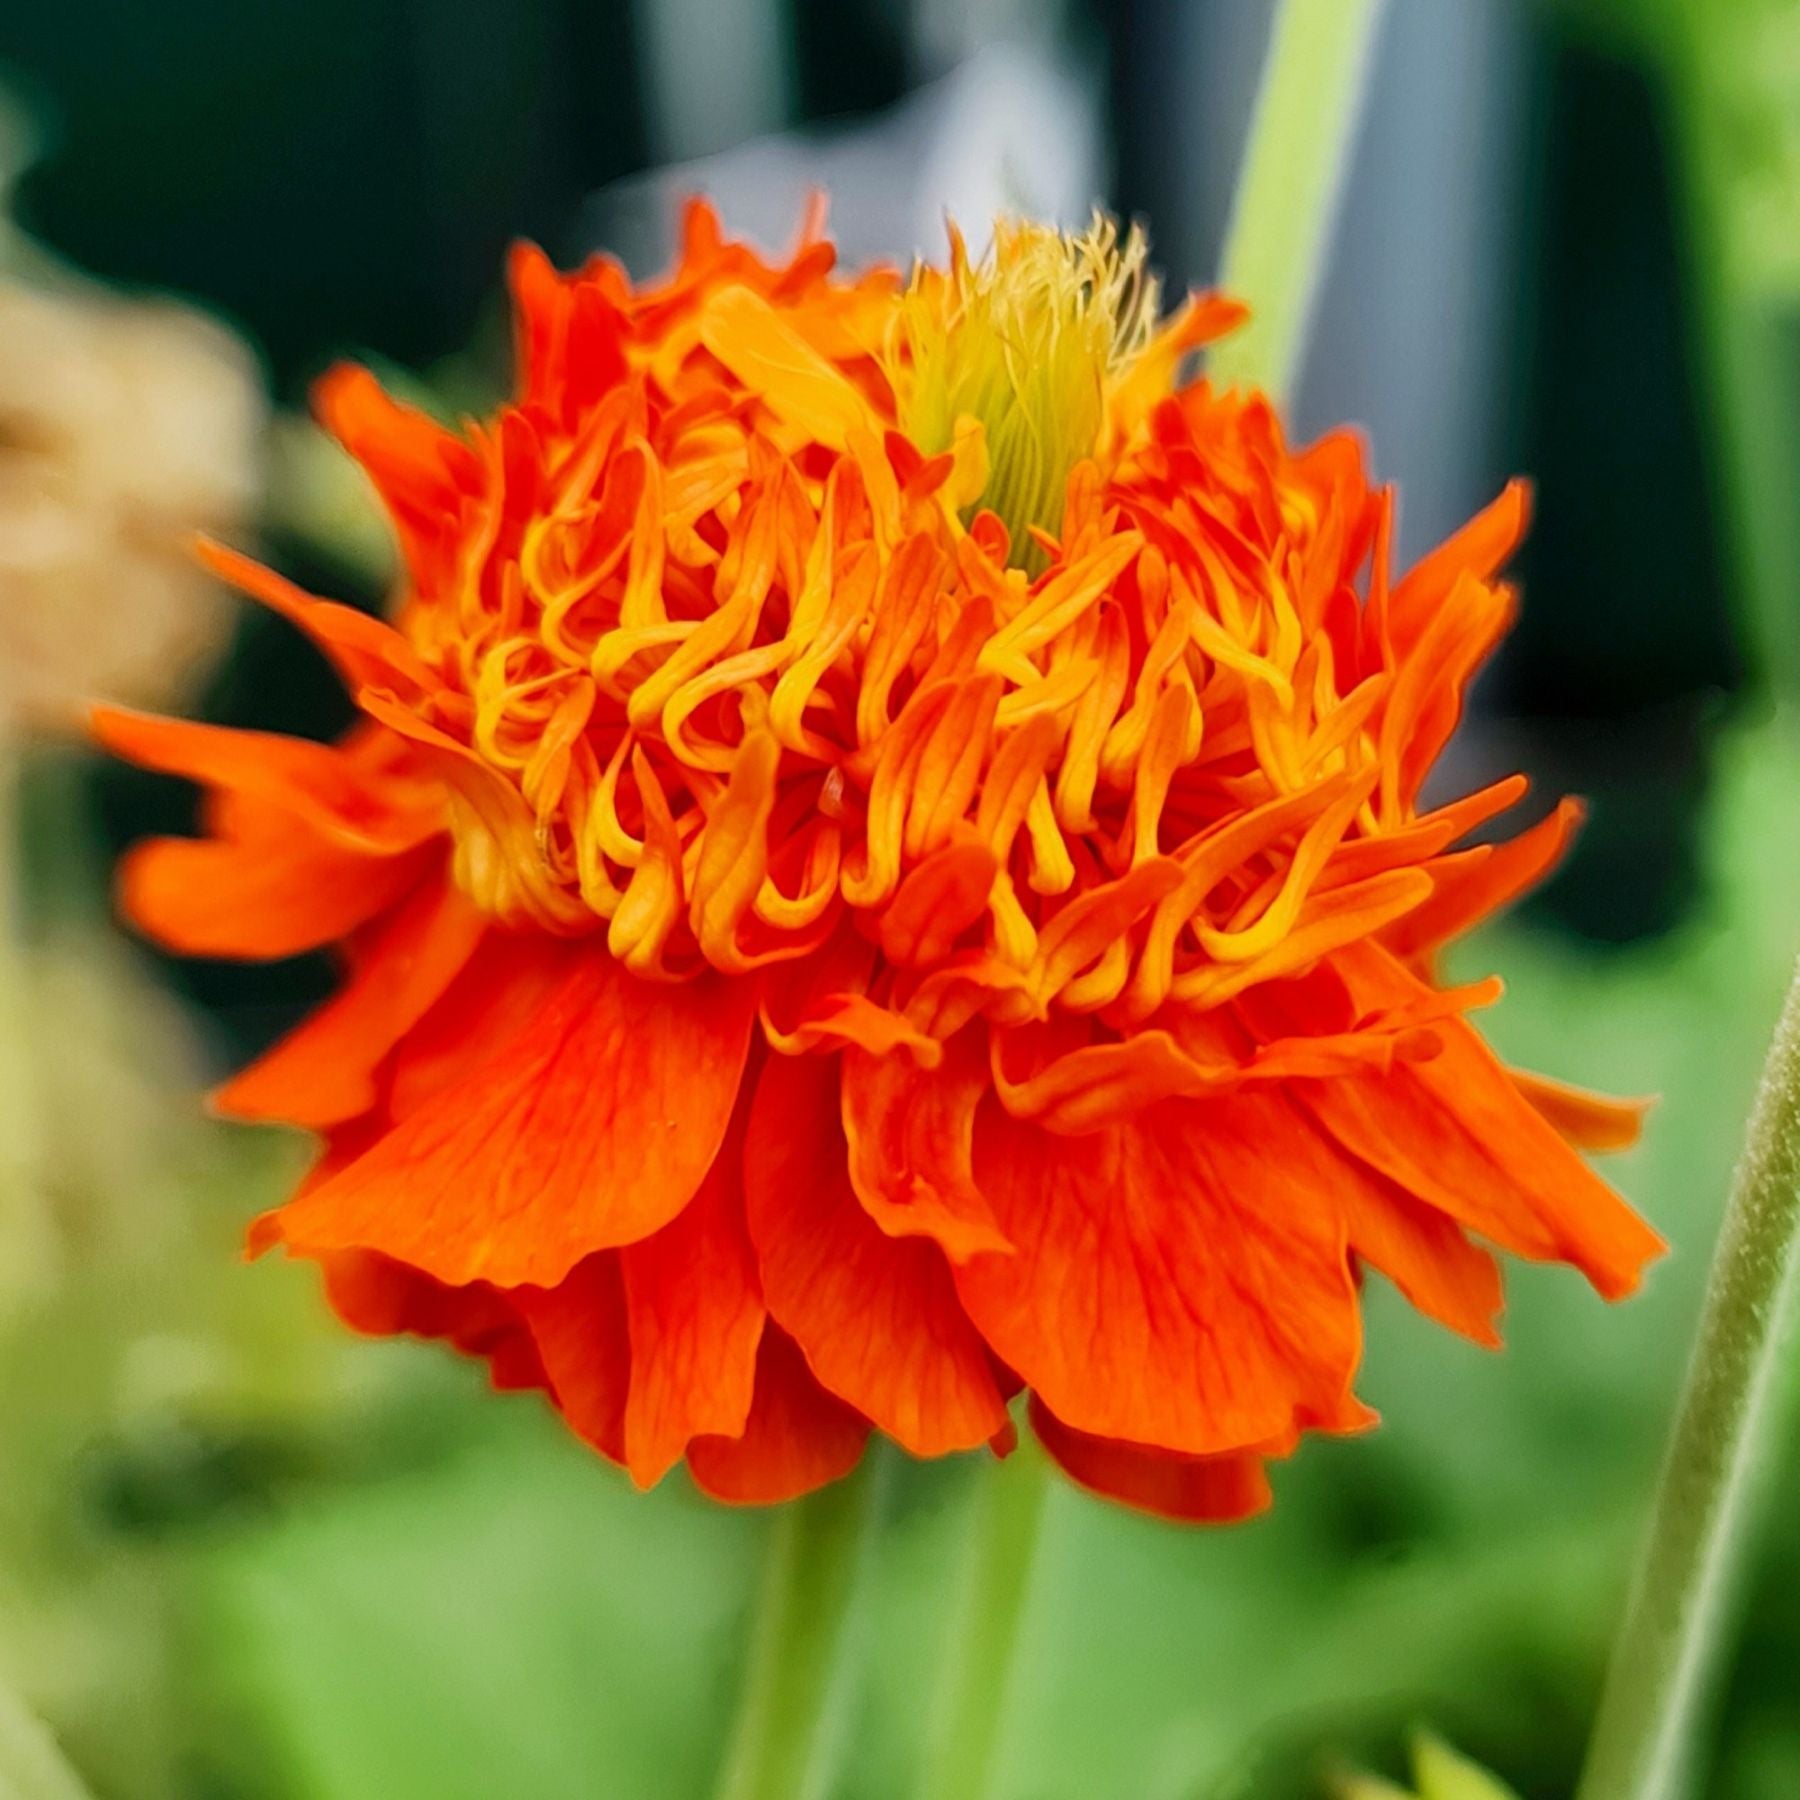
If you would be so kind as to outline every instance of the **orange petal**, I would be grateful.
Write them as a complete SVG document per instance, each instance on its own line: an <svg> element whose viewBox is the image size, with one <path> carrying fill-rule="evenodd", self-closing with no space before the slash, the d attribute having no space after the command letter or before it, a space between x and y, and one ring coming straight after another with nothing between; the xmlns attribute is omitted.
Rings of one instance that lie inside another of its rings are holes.
<svg viewBox="0 0 1800 1800"><path fill-rule="evenodd" d="M698 1486L718 1500L739 1504L774 1504L796 1498L847 1475L860 1459L868 1434L868 1422L818 1385L793 1341L772 1324L766 1326L758 1353L754 1401L743 1432L735 1438L706 1436L695 1439L688 1449L688 1466Z"/></svg>
<svg viewBox="0 0 1800 1800"><path fill-rule="evenodd" d="M1585 817L1585 808L1575 798L1565 798L1551 814L1509 841L1440 857L1426 866L1434 888L1426 902L1386 927L1381 941L1397 955L1407 958L1421 957L1488 918L1539 883L1562 858Z"/></svg>
<svg viewBox="0 0 1800 1800"><path fill-rule="evenodd" d="M963 1302L991 1346L1066 1423L1086 1432L1189 1454L1212 1454L1258 1445L1289 1431L1298 1415L1339 1416L1360 1351L1360 1328L1332 1159L1298 1160L1280 1135L1281 1119L1266 1096L1234 1095L1205 1101L1166 1101L1125 1122L1081 1136L1056 1136L1018 1121L990 1102L977 1117L974 1172L1016 1254L978 1258L954 1272Z"/></svg>
<svg viewBox="0 0 1800 1800"><path fill-rule="evenodd" d="M398 901L417 882L437 853L427 846L395 856L372 856L326 839L289 817L282 828L247 838L156 839L133 846L120 861L116 885L118 908L139 930L166 948L191 956L251 960L285 958L341 939Z"/></svg>
<svg viewBox="0 0 1800 1800"><path fill-rule="evenodd" d="M985 1053L976 1030L968 1030L950 1044L939 1068L922 1071L907 1057L850 1049L842 1062L842 1122L848 1145L850 1179L861 1203L882 1230L895 1237L930 1237L954 1263L977 1254L1010 1250L973 1178L971 1159L975 1111L988 1085Z"/></svg>
<svg viewBox="0 0 1800 1800"><path fill-rule="evenodd" d="M692 1438L703 1435L737 1436L744 1431L752 1402L758 1346L766 1315L744 1218L741 1128L730 1133L693 1200L661 1230L620 1252L631 1349L631 1383L624 1424L625 1462L639 1487L652 1486L682 1456Z"/></svg>
<svg viewBox="0 0 1800 1800"><path fill-rule="evenodd" d="M1388 1278L1416 1309L1484 1347L1499 1347L1497 1320L1504 1302L1501 1275L1493 1255L1470 1241L1453 1219L1347 1159L1336 1192L1347 1213L1350 1246L1357 1255ZM1295 1127L1301 1131L1317 1130L1295 1107Z"/></svg>
<svg viewBox="0 0 1800 1800"><path fill-rule="evenodd" d="M531 929L511 930L494 924L441 998L397 1044L388 1073L386 1105L394 1123L407 1119L441 1091L485 1065L494 1052L521 1031L570 976L575 961L592 951L589 946Z"/></svg>
<svg viewBox="0 0 1800 1800"><path fill-rule="evenodd" d="M759 395L781 420L815 441L840 450L853 430L879 427L879 421L862 395L765 301L745 286L723 286L706 300L700 319L701 342L751 391Z"/></svg>
<svg viewBox="0 0 1800 1800"><path fill-rule="evenodd" d="M274 1120L316 1129L342 1123L377 1105L376 1070L398 1041L431 1008L465 966L487 928L486 918L446 880L427 882L355 947L352 974L343 989L271 1050L214 1092L213 1105L224 1116L247 1120Z"/></svg>
<svg viewBox="0 0 1800 1800"><path fill-rule="evenodd" d="M613 1462L624 1462L625 1421L630 1379L630 1355L625 1300L618 1255L606 1252L582 1260L554 1287L520 1287L508 1296L528 1326L558 1408L571 1428Z"/></svg>
<svg viewBox="0 0 1800 1800"><path fill-rule="evenodd" d="M1446 1019L1434 1028L1442 1041L1440 1055L1427 1062L1397 1064L1387 1075L1293 1083L1292 1091L1347 1151L1464 1226L1523 1257L1571 1262L1609 1299L1634 1290L1645 1265L1664 1249L1662 1241L1586 1164L1524 1096L1475 1031L1459 1019ZM1339 960L1359 1004L1368 1009L1403 1002L1422 987L1381 949L1363 945Z"/></svg>
<svg viewBox="0 0 1800 1800"><path fill-rule="evenodd" d="M753 1102L745 1151L747 1213L770 1314L798 1341L816 1378L915 1454L928 1457L982 1444L1001 1428L1005 1409L981 1339L961 1310L944 1256L933 1242L888 1236L863 1209L851 1185L840 1111L838 1069L827 1059L772 1057L764 1067Z"/></svg>
<svg viewBox="0 0 1800 1800"><path fill-rule="evenodd" d="M1509 1070L1514 1084L1529 1102L1568 1142L1587 1152L1606 1152L1627 1149L1638 1141L1644 1118L1656 1101L1648 1098L1617 1099L1526 1071Z"/></svg>
<svg viewBox="0 0 1800 1800"><path fill-rule="evenodd" d="M365 758L337 746L272 734L159 717L118 708L96 707L89 718L93 734L101 747L140 766L185 778L292 815L318 835L334 843L373 854L395 854L414 847L444 830L441 808L423 808L416 803L400 804L390 785L372 777Z"/></svg>
<svg viewBox="0 0 1800 1800"><path fill-rule="evenodd" d="M1531 484L1516 478L1481 512L1418 562L1392 590L1389 613L1394 643L1404 653L1423 632L1435 612L1464 573L1484 582L1500 572L1525 534L1531 511Z"/></svg>
<svg viewBox="0 0 1800 1800"><path fill-rule="evenodd" d="M881 947L891 963L902 966L928 967L941 961L951 950L958 936L984 914L997 870L994 854L985 843L963 841L942 845L907 875L879 920Z"/></svg>
<svg viewBox="0 0 1800 1800"><path fill-rule="evenodd" d="M606 389L625 379L624 321L618 310L593 281L561 277L540 250L528 243L515 243L508 256L508 283L514 300L518 365L522 402L544 408L564 429L571 427Z"/></svg>
<svg viewBox="0 0 1800 1800"><path fill-rule="evenodd" d="M482 489L483 474L479 458L469 446L418 410L393 401L367 369L339 363L314 384L312 404L321 422L362 466L379 493L395 527L415 587L422 592L434 592L461 538L463 498Z"/></svg>
<svg viewBox="0 0 1800 1800"><path fill-rule="evenodd" d="M495 1387L508 1391L548 1385L532 1339L519 1315L498 1292L482 1283L463 1288L449 1288L382 1256L351 1250L322 1259L325 1295L340 1319L353 1330L372 1336L410 1335L447 1341L464 1354L486 1358Z"/></svg>
<svg viewBox="0 0 1800 1800"><path fill-rule="evenodd" d="M1190 1523L1230 1523L1247 1519L1266 1510L1273 1500L1260 1454L1246 1451L1206 1457L1181 1456L1081 1433L1060 1422L1034 1395L1030 1405L1031 1422L1038 1439L1067 1475L1090 1492L1163 1518Z"/></svg>
<svg viewBox="0 0 1800 1800"><path fill-rule="evenodd" d="M198 538L194 547L199 560L223 581L255 599L296 626L318 647L353 692L366 685L391 686L401 689L435 690L442 685L402 634L383 621L351 607L310 595L262 564L210 539Z"/></svg>
<svg viewBox="0 0 1800 1800"><path fill-rule="evenodd" d="M528 1023L462 1078L443 1088L349 1168L276 1215L282 1237L294 1248L312 1252L355 1247L378 1249L450 1283L487 1279L500 1286L557 1284L583 1256L648 1236L676 1215L695 1193L722 1141L742 1075L756 998L752 984L707 979L664 985L639 982L597 947L572 960L562 980Z"/></svg>

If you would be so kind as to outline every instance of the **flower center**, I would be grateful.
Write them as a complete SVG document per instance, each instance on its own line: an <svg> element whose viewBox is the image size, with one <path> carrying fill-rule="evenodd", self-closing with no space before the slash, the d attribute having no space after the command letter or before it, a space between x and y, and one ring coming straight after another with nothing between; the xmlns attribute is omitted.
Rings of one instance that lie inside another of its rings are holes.
<svg viewBox="0 0 1800 1800"><path fill-rule="evenodd" d="M1146 347L1157 325L1159 289L1145 268L1146 241L1135 226L1121 238L1114 222L1098 214L1088 230L1077 237L1023 221L999 221L988 257L973 265L954 229L950 269L918 268L903 302L896 354L890 357L902 430L926 453L944 451L977 424L985 440L987 478L974 506L995 512L1010 529L1014 562L1037 575L1049 559L1030 533L1060 534L1068 478L1077 464L1094 454L1103 425L1105 390Z"/></svg>

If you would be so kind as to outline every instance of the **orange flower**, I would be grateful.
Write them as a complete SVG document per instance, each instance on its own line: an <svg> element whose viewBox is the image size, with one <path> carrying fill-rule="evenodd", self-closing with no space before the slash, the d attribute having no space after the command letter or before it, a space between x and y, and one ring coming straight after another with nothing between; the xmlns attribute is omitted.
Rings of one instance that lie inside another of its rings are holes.
<svg viewBox="0 0 1800 1800"><path fill-rule="evenodd" d="M1659 1242L1572 1150L1630 1141L1637 1111L1502 1068L1464 1017L1499 989L1438 987L1434 950L1542 876L1577 822L1568 804L1506 845L1453 846L1523 794L1521 778L1424 811L1420 789L1514 603L1496 577L1526 521L1519 486L1397 582L1389 576L1390 504L1347 433L1293 453L1266 399L1176 383L1181 364L1239 310L1203 297L1159 325L1138 242L1004 226L988 261L844 282L814 223L785 265L767 266L695 205L674 276L640 291L605 260L564 278L529 248L513 256L521 391L495 421L452 432L389 400L362 370L328 374L317 404L386 500L407 570L392 626L304 593L228 550L205 551L214 569L306 631L338 667L367 718L335 746L102 710L96 730L115 752L205 786L207 837L140 846L122 868L123 906L152 937L194 955L265 958L341 943L342 992L217 1096L226 1114L311 1127L325 1144L313 1176L252 1238L319 1261L335 1307L359 1330L437 1335L490 1360L499 1385L545 1388L574 1429L648 1485L680 1460L721 1499L777 1501L846 1473L874 1428L921 1457L1011 1442L1008 1403L1023 1389L1047 1450L1082 1484L1181 1519L1241 1517L1266 1501L1263 1464L1310 1430L1358 1430L1359 1282L1373 1266L1446 1326L1491 1344L1501 1295L1492 1247L1575 1264L1605 1296L1627 1293Z"/></svg>

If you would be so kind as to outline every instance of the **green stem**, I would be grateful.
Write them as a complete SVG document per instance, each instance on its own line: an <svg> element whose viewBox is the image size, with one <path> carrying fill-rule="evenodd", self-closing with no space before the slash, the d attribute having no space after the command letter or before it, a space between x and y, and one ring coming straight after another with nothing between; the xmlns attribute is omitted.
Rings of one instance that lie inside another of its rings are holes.
<svg viewBox="0 0 1800 1800"><path fill-rule="evenodd" d="M846 1741L865 1636L868 1572L886 1485L886 1455L876 1445L852 1476L784 1507L772 1522L764 1577L737 1715L716 1790L717 1800L826 1800Z"/></svg>
<svg viewBox="0 0 1800 1800"><path fill-rule="evenodd" d="M1279 403L1287 399L1296 375L1326 250L1328 234L1360 107L1381 0L1282 0L1273 30L1225 245L1220 286L1252 308L1251 321L1209 355L1209 372L1220 385L1258 385Z"/></svg>
<svg viewBox="0 0 1800 1800"><path fill-rule="evenodd" d="M1692 1361L1626 1614L1616 1639L1578 1800L1658 1800L1681 1792L1693 1723L1713 1668L1765 1431L1800 1244L1800 973L1797 969L1770 1049L1715 1256Z"/></svg>
<svg viewBox="0 0 1800 1800"><path fill-rule="evenodd" d="M979 1800L991 1789L1015 1666L1020 1624L1026 1608L1048 1486L1047 1459L1029 1438L1005 1462L994 1461L981 1472L972 1500L967 1559L952 1598L954 1624L943 1669L920 1793L924 1800Z"/></svg>
<svg viewBox="0 0 1800 1800"><path fill-rule="evenodd" d="M1688 274L1698 329L1695 387L1711 419L1706 441L1726 532L1727 569L1745 611L1744 628L1760 674L1791 690L1800 682L1800 521L1791 502L1791 474L1800 451L1800 420L1792 378L1793 350L1783 326L1800 304L1800 265L1791 231L1769 223L1769 196L1790 193L1779 172L1800 143L1778 71L1800 41L1800 21L1785 0L1751 0L1723 10L1699 0L1640 0L1640 53L1649 58L1667 99L1687 215Z"/></svg>

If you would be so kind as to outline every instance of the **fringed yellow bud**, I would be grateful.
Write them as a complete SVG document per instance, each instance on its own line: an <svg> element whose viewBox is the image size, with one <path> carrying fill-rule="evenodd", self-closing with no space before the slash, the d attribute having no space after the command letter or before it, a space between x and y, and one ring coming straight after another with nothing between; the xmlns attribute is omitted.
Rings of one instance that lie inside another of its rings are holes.
<svg viewBox="0 0 1800 1800"><path fill-rule="evenodd" d="M1122 236L1113 221L1097 213L1088 231L1076 237L1018 219L997 222L991 251L980 263L971 263L959 232L952 226L950 269L919 268L912 277L889 358L903 431L929 454L965 444L974 424L985 435L986 479L974 504L997 513L1012 533L1015 561L1036 573L1046 561L1029 528L1059 533L1068 476L1096 448L1103 424L1106 392L1151 341L1158 318L1159 286L1146 270L1146 241L1135 225Z"/></svg>

